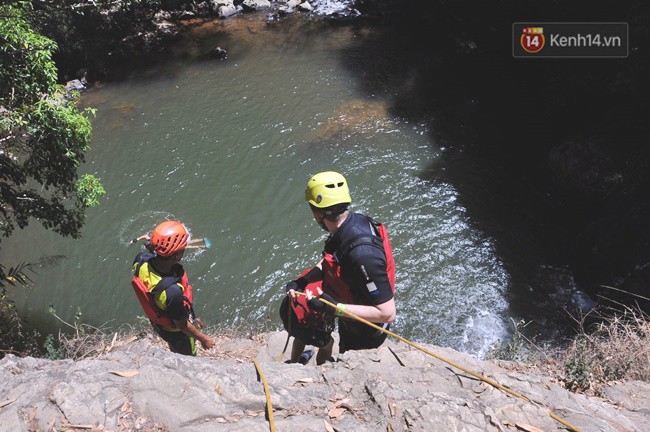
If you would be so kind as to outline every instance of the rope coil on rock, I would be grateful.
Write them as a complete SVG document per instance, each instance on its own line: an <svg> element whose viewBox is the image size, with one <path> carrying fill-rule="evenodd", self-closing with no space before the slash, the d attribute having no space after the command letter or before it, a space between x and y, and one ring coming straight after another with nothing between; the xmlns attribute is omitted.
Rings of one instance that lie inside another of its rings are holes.
<svg viewBox="0 0 650 432"><path fill-rule="evenodd" d="M365 324L371 327L397 339L433 357L458 369L492 386L529 403L540 406L527 397L517 392L502 385L495 381L468 369L462 366L410 341L395 333L385 329L354 314L346 310L337 307L332 303L319 297L320 301L349 317ZM546 408L550 417L562 424L574 432L582 432L578 428L565 421L552 412L550 409ZM307 296L301 292L296 292L297 295Z"/></svg>
<svg viewBox="0 0 650 432"><path fill-rule="evenodd" d="M266 398L266 406L268 419L271 432L276 432L274 421L273 410L268 383L257 359L254 359L253 362L257 371L258 375L262 381Z"/></svg>

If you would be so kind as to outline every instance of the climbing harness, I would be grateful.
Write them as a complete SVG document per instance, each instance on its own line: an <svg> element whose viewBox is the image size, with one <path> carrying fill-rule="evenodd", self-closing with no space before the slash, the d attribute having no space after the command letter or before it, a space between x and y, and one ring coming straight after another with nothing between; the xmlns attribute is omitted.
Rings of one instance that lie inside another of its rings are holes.
<svg viewBox="0 0 650 432"><path fill-rule="evenodd" d="M273 412L272 402L271 401L270 392L267 381L259 363L256 358L253 361L259 377L262 380L266 398L266 403L267 413L270 429L271 432L276 432L274 421Z"/></svg>
<svg viewBox="0 0 650 432"><path fill-rule="evenodd" d="M395 333L385 329L350 312L338 307L325 299L319 298L320 301L349 317L365 324L371 327L397 339L433 357L458 369L490 385L503 391L524 401L540 407L540 406L527 397L517 392L502 385L495 381L468 369L462 366L408 340ZM582 432L578 428L565 421L552 412L550 409L546 408L550 417L562 424L574 432ZM297 292L296 294L307 296L303 293Z"/></svg>

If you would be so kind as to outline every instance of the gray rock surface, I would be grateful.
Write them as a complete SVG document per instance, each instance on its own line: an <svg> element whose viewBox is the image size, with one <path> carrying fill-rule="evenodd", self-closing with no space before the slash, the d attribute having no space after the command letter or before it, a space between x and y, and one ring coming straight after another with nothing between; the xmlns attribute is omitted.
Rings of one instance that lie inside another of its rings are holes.
<svg viewBox="0 0 650 432"><path fill-rule="evenodd" d="M238 11L237 7L233 4L227 4L225 5L220 5L218 8L218 16L221 18L226 18L231 16L237 13Z"/></svg>
<svg viewBox="0 0 650 432"><path fill-rule="evenodd" d="M269 9L271 5L270 1L266 0L244 0L242 3L245 9L256 11L261 11Z"/></svg>
<svg viewBox="0 0 650 432"><path fill-rule="evenodd" d="M548 409L584 431L645 431L650 423L648 404L650 384L642 382L621 383L607 389L606 394L611 401L569 393L542 375L517 372L446 348L428 347L432 351L528 396L535 403L529 403L511 396L405 344L388 342L379 349L334 355L337 362L315 367L313 358L306 366L277 362L287 335L276 331L255 340L220 339L217 347L197 359L169 353L163 345L145 338L116 348L93 360L57 361L9 356L0 361L0 431L63 430L84 427L95 430L224 431L269 431L265 413L265 394L251 359L257 357L269 384L277 431L327 431L326 423L339 431L456 431L563 430L562 426L548 415Z"/></svg>
<svg viewBox="0 0 650 432"><path fill-rule="evenodd" d="M83 84L81 80L77 79L73 79L75 80L68 81L65 86L65 90L68 92L73 91L82 91L86 89L85 85Z"/></svg>

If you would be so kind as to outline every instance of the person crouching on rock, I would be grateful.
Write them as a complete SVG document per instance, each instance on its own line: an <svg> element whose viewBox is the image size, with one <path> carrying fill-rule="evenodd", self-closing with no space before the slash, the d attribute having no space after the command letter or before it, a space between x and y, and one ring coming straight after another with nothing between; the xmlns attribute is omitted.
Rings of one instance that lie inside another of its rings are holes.
<svg viewBox="0 0 650 432"><path fill-rule="evenodd" d="M189 239L189 232L180 221L166 221L156 226L149 238L147 248L151 251L138 254L133 263L134 274L132 284L139 301L157 334L167 342L171 351L179 354L195 356L197 352L196 339L205 350L214 347L214 340L200 331L202 323L194 317L192 288L188 281L187 275L180 263Z"/></svg>
<svg viewBox="0 0 650 432"><path fill-rule="evenodd" d="M339 351L378 348L386 338L386 334L345 316L346 311L386 329L396 316L394 296L395 278L395 266L388 234L385 226L362 214L350 211L351 199L347 182L343 175L332 171L315 174L309 181L305 193L305 197L310 206L315 220L329 235L325 243L323 258L312 270L287 285L288 296L292 298L304 297L295 293L302 291L310 284L322 280L322 291L309 293L310 299L305 297L310 310L330 317L339 316ZM321 358L330 358L332 346L331 342L318 352ZM334 305L334 309L318 299L326 300Z"/></svg>

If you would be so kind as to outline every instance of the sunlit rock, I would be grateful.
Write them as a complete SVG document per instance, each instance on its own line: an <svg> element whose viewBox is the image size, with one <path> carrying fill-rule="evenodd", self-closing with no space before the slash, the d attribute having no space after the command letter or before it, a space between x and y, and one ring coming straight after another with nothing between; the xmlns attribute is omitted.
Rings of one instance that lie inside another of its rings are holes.
<svg viewBox="0 0 650 432"><path fill-rule="evenodd" d="M242 4L246 10L261 11L269 9L271 7L271 3L267 0L244 0Z"/></svg>

